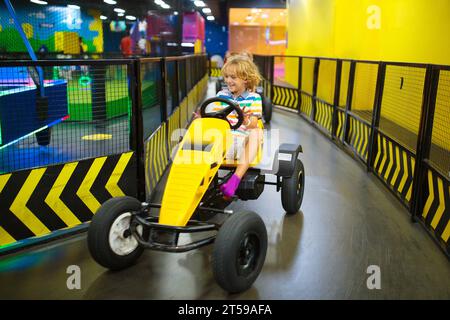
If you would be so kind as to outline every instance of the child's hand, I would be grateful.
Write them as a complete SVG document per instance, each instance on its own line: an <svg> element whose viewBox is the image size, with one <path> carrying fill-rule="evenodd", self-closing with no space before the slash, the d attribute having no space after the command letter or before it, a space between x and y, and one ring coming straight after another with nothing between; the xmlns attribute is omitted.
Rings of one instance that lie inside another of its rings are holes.
<svg viewBox="0 0 450 320"><path fill-rule="evenodd" d="M201 115L197 112L193 112L193 118L194 120L198 118L201 118Z"/></svg>

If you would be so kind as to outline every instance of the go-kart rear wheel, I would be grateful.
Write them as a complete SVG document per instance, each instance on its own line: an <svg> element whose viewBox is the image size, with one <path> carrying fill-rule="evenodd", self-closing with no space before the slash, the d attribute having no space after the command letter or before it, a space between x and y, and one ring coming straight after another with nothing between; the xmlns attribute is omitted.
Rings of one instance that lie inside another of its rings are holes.
<svg viewBox="0 0 450 320"><path fill-rule="evenodd" d="M262 99L263 113L263 117L266 124L270 123L272 116L273 105L270 99L270 98L264 96L264 94L261 94Z"/></svg>
<svg viewBox="0 0 450 320"><path fill-rule="evenodd" d="M106 268L113 270L118 270L126 268L132 265L139 258L143 251L143 249L132 235L130 230L131 212L140 210L141 204L138 200L132 197L124 196L126 197L118 197L110 199L102 205L94 216L88 230L88 247L91 254L95 261ZM142 236L142 227L138 226L138 232Z"/></svg>
<svg viewBox="0 0 450 320"><path fill-rule="evenodd" d="M213 251L212 263L213 273L218 284L226 291L232 293L236 293L244 291L251 287L258 276L264 264L267 248L267 233L265 225L260 216L253 212L249 211L235 213L226 220L219 230L215 243Z"/></svg>
<svg viewBox="0 0 450 320"><path fill-rule="evenodd" d="M305 178L304 166L301 160L297 159L295 169L293 174L291 177L282 179L281 195L282 205L287 214L294 214L298 212L300 208L302 201L304 192Z"/></svg>

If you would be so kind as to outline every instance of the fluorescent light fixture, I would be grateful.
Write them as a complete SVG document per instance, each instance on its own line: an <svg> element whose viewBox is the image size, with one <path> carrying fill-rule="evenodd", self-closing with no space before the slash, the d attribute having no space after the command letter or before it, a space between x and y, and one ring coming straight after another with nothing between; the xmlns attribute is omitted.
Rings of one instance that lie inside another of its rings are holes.
<svg viewBox="0 0 450 320"><path fill-rule="evenodd" d="M263 13L261 16L262 19L266 19L270 16L266 13Z"/></svg>
<svg viewBox="0 0 450 320"><path fill-rule="evenodd" d="M198 7L204 7L207 5L202 1L196 0L195 2L194 0L194 5Z"/></svg>
<svg viewBox="0 0 450 320"><path fill-rule="evenodd" d="M117 4L117 1L113 0L103 0L103 2L108 4L113 5Z"/></svg>
<svg viewBox="0 0 450 320"><path fill-rule="evenodd" d="M154 3L158 5L162 5L164 2L165 1L159 0L154 0Z"/></svg>
<svg viewBox="0 0 450 320"><path fill-rule="evenodd" d="M164 9L170 9L170 5L169 5L165 3L161 4L161 7Z"/></svg>
<svg viewBox="0 0 450 320"><path fill-rule="evenodd" d="M250 12L254 13L258 13L258 9L254 8L250 10L252 11Z"/></svg>
<svg viewBox="0 0 450 320"><path fill-rule="evenodd" d="M209 8L203 8L202 11L203 13L207 14L211 13L211 9Z"/></svg>
<svg viewBox="0 0 450 320"><path fill-rule="evenodd" d="M48 3L49 2L38 0L30 0L30 2L37 4L43 5L47 5Z"/></svg>
<svg viewBox="0 0 450 320"><path fill-rule="evenodd" d="M181 43L181 46L184 47L193 47L196 46L192 43Z"/></svg>
<svg viewBox="0 0 450 320"><path fill-rule="evenodd" d="M207 16L207 20L211 21L215 20L214 16Z"/></svg>
<svg viewBox="0 0 450 320"><path fill-rule="evenodd" d="M173 13L174 15L178 15L179 14L178 11L174 11Z"/></svg>
<svg viewBox="0 0 450 320"><path fill-rule="evenodd" d="M173 42L169 42L168 41L167 46L174 47L178 46L178 44Z"/></svg>
<svg viewBox="0 0 450 320"><path fill-rule="evenodd" d="M124 17L127 19L130 20L136 20L136 17L131 15L128 15Z"/></svg>
<svg viewBox="0 0 450 320"><path fill-rule="evenodd" d="M114 11L118 13L125 13L125 10L120 8L114 8Z"/></svg>
<svg viewBox="0 0 450 320"><path fill-rule="evenodd" d="M102 15L100 15L100 19L103 20L107 20L108 18L106 16Z"/></svg>
<svg viewBox="0 0 450 320"><path fill-rule="evenodd" d="M119 13L117 14L119 17L123 17L124 15L124 13Z"/></svg>
<svg viewBox="0 0 450 320"><path fill-rule="evenodd" d="M74 5L71 4L67 5L68 8L75 9L79 10L81 8L77 5Z"/></svg>

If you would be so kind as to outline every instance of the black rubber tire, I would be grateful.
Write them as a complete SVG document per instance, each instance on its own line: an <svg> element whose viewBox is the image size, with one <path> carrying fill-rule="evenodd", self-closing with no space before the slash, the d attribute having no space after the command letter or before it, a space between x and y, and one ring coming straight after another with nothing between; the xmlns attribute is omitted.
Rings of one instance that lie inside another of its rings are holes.
<svg viewBox="0 0 450 320"><path fill-rule="evenodd" d="M127 212L140 210L141 206L141 202L132 197L125 196L123 197L117 197L109 199L101 206L93 217L88 230L88 248L95 261L104 267L113 270L120 270L128 267L134 264L136 260L140 257L143 251L142 247L138 245L136 249L127 255L123 256L119 255L112 251L109 242L109 234L111 227L116 219L122 214Z"/></svg>
<svg viewBox="0 0 450 320"><path fill-rule="evenodd" d="M262 97L263 115L263 116L265 123L269 124L272 118L272 114L273 106L271 101L270 98L264 96L264 94L262 94L261 97Z"/></svg>
<svg viewBox="0 0 450 320"><path fill-rule="evenodd" d="M305 173L303 164L301 160L297 159L296 164L293 175L288 178L282 178L281 197L283 207L287 214L294 214L298 212L301 206L303 198L305 182Z"/></svg>
<svg viewBox="0 0 450 320"><path fill-rule="evenodd" d="M36 139L38 143L38 145L42 146L46 146L49 145L51 137L51 128L47 128L45 129L35 133Z"/></svg>
<svg viewBox="0 0 450 320"><path fill-rule="evenodd" d="M225 222L220 228L213 248L212 265L213 273L216 281L224 290L230 293L237 293L242 292L250 288L260 273L264 263L267 249L267 231L264 223L260 216L250 211L236 212L229 218ZM254 255L249 257L248 268L245 269L241 264L247 261L239 254L243 254L244 244L251 245L246 247Z"/></svg>

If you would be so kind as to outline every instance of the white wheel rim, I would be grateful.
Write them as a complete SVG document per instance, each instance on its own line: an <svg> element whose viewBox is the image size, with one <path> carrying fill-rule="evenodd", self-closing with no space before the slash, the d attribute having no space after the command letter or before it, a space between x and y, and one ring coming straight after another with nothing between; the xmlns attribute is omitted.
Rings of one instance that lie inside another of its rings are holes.
<svg viewBox="0 0 450 320"><path fill-rule="evenodd" d="M124 256L131 253L138 247L138 243L134 236L130 235L127 237L124 236L125 231L130 228L131 212L127 212L120 215L113 223L110 229L109 236L109 244L112 251L116 254L120 256ZM137 232L142 236L142 226L138 225L137 228Z"/></svg>

